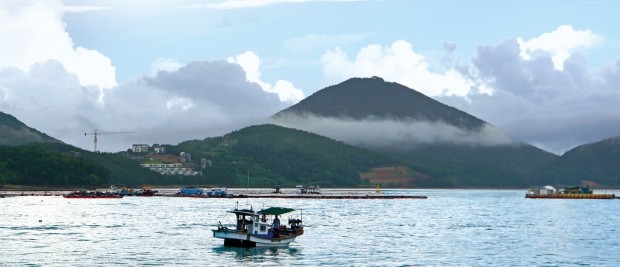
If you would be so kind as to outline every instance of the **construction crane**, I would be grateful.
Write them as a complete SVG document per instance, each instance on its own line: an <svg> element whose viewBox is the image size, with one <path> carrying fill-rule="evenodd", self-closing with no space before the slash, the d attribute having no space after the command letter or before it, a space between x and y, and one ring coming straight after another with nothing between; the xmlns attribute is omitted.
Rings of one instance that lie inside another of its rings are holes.
<svg viewBox="0 0 620 267"><path fill-rule="evenodd" d="M89 135L93 135L94 137L94 152L98 152L97 148L97 144L98 140L97 137L98 135L109 134L115 134L128 133L132 133L130 132L99 132L98 130L94 130L93 132L84 133L85 136Z"/></svg>

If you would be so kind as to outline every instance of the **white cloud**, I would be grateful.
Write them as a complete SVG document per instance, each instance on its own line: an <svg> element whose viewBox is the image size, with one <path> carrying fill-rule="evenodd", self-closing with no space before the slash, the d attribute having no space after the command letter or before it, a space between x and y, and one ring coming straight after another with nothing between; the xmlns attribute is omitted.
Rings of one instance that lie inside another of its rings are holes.
<svg viewBox="0 0 620 267"><path fill-rule="evenodd" d="M100 88L82 86L76 76L68 72L58 61L51 60L40 64L35 64L26 72L13 68L0 69L0 110L13 115L28 125L63 141L87 149L92 149L92 137L84 137L84 133L97 129L101 131L119 131L132 133L100 136L99 148L103 151L117 151L126 150L133 143L164 143L175 144L182 141L221 135L246 126L267 122L268 117L287 106L274 94L263 91L257 84L246 81L246 75L240 66L225 61L191 62L175 71L163 71L151 76L143 76L106 90L102 101L98 102Z"/></svg>
<svg viewBox="0 0 620 267"><path fill-rule="evenodd" d="M557 70L562 70L565 60L569 58L571 52L580 47L589 47L601 41L602 37L594 33L590 30L576 30L570 25L561 25L555 30L551 32L543 34L535 38L525 41L521 38L516 38L521 48L520 56L526 60L530 60L536 51L543 51L550 54L554 65Z"/></svg>
<svg viewBox="0 0 620 267"><path fill-rule="evenodd" d="M170 110L176 107L179 107L182 111L186 111L193 107L194 105L193 101L191 99L182 97L171 97L166 103L166 107Z"/></svg>
<svg viewBox="0 0 620 267"><path fill-rule="evenodd" d="M40 3L33 1L26 4L11 2L11 7L0 9L0 78L0 110L13 115L28 125L63 141L87 149L92 149L92 138L85 138L83 133L95 130L133 132L129 134L101 136L99 148L104 151L126 150L132 143L176 143L187 140L224 134L242 127L266 122L268 117L287 106L283 101L297 101L303 97L302 93L289 82L280 79L273 86L260 80L260 59L250 51L236 58L237 64L221 61L193 62L186 64L170 59L158 59L153 62L151 73L118 85L114 77L115 70L109 58L94 50L74 46L73 42L66 30L62 17L64 12L78 12L99 10L93 7L67 7L58 2L48 2ZM241 66L248 70L247 75Z"/></svg>
<svg viewBox="0 0 620 267"><path fill-rule="evenodd" d="M213 61L182 63L172 59L157 59L152 64L151 73L117 85L114 76L115 70L109 58L94 50L74 46L62 19L63 12L78 12L99 10L93 7L67 7L58 2L43 2L31 1L26 4L11 2L9 7L0 3L0 81L0 110L13 115L28 125L70 144L87 149L92 149L92 137L86 139L83 134L94 130L131 132L133 133L101 136L99 148L104 151L118 151L127 149L132 143L176 143L187 140L219 135L250 125L266 122L268 117L287 106L283 101L297 101L303 97L302 93L289 82L280 79L273 86L260 80L260 58L251 52L237 58L238 65L223 61ZM241 64L249 71L246 75Z"/></svg>
<svg viewBox="0 0 620 267"><path fill-rule="evenodd" d="M161 71L165 71L172 72L176 71L180 68L184 66L184 64L179 62L178 61L174 59L164 58L160 58L151 63L151 72L154 76L157 72Z"/></svg>
<svg viewBox="0 0 620 267"><path fill-rule="evenodd" d="M534 56L527 58L522 57L523 42L516 38L506 40L499 44L479 46L473 62L479 80L485 82L480 85L492 90L494 94L489 94L472 91L467 99L456 97L438 97L438 100L470 113L499 127L512 137L538 146L554 153L562 153L578 145L620 135L620 115L617 111L617 107L620 102L620 93L617 89L617 85L620 80L620 60L599 69L588 69L586 59L575 51L562 61L562 68L558 68L554 59L557 55L557 51L571 51L577 47L584 47L593 43L600 38L589 30L574 31L570 26L563 26L550 33L545 33L533 39L538 41L530 43L532 47L538 47ZM564 40L565 44L549 45L554 40ZM581 33L579 38L567 33ZM564 37L550 38L553 36L570 36Z"/></svg>
<svg viewBox="0 0 620 267"><path fill-rule="evenodd" d="M424 56L414 52L411 44L403 40L393 42L392 46L384 47L377 45L370 45L360 49L354 60L350 60L340 48L324 53L321 59L324 73L331 82L341 81L353 77L362 77L379 76L386 80L400 83L423 93L428 96L449 95L466 96L469 92L474 83L455 70L449 69L442 73L434 73L429 70L429 64Z"/></svg>
<svg viewBox="0 0 620 267"><path fill-rule="evenodd" d="M234 57L229 58L228 62L237 64L241 66L245 72L247 81L255 83L259 85L266 92L277 94L281 102L297 103L304 98L303 91L294 87L294 86L291 82L284 80L278 80L274 86L261 80L260 65L260 58L253 52L247 51Z"/></svg>
<svg viewBox="0 0 620 267"><path fill-rule="evenodd" d="M76 144L81 133L83 138L83 131L91 128L92 124L83 124L85 118L105 116L105 112L98 109L100 105L97 101L100 96L100 91L98 87L91 86L87 87L82 86L76 76L68 72L60 62L51 60L33 65L25 72L16 68L8 68L0 69L0 87L5 96L0 101L0 111L13 115L29 126L72 144ZM91 148L92 143L86 147Z"/></svg>
<svg viewBox="0 0 620 267"><path fill-rule="evenodd" d="M79 12L96 8L76 7L65 7L58 1L43 1L41 2L32 2L27 5L9 4L0 9L0 49L0 68L14 67L26 71L34 64L52 60L60 62L68 72L75 75L83 86L94 85L103 88L108 88L116 85L115 74L115 67L111 65L111 60L97 51L79 47L75 47L71 38L65 30L66 25L62 20L62 16L65 11Z"/></svg>

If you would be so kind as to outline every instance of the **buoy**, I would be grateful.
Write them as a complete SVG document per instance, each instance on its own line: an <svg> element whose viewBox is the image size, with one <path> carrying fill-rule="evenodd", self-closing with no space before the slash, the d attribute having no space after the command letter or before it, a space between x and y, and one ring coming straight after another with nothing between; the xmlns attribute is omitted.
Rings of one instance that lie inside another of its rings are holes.
<svg viewBox="0 0 620 267"><path fill-rule="evenodd" d="M381 191L379 186L377 183L376 189L376 193L381 193Z"/></svg>

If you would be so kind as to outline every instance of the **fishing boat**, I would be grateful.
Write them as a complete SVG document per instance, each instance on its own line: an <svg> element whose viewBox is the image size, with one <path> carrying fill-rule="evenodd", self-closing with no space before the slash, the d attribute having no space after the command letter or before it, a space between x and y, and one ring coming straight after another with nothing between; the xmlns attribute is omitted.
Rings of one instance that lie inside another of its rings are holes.
<svg viewBox="0 0 620 267"><path fill-rule="evenodd" d="M108 192L94 191L76 191L63 195L64 198L121 198L124 196Z"/></svg>
<svg viewBox="0 0 620 267"><path fill-rule="evenodd" d="M280 224L280 220L279 216L295 211L293 208L272 207L256 211L252 209L235 209L228 212L235 214L236 220L236 225L234 230L224 226L220 222L218 228L213 230L213 237L224 239L224 246L245 247L282 247L287 246L299 236L303 234L302 217L298 218L288 217L288 224Z"/></svg>

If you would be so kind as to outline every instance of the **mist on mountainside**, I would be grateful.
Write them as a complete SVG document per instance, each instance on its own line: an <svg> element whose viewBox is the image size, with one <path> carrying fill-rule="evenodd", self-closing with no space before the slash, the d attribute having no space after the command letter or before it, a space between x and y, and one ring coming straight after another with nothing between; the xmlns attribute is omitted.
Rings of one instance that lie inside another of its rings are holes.
<svg viewBox="0 0 620 267"><path fill-rule="evenodd" d="M294 128L320 134L353 145L374 148L407 149L414 149L417 145L440 144L449 144L475 146L517 145L517 143L513 141L499 129L487 123L483 124L480 128L472 129L461 128L441 121L435 121L417 120L412 118L404 119L370 117L360 120L349 118L323 117L307 113L303 114L291 113L286 113L272 119L272 123L285 127Z"/></svg>
<svg viewBox="0 0 620 267"><path fill-rule="evenodd" d="M42 133L35 129L31 128L24 124L12 115L0 112L0 145L15 146L38 142L60 142L59 140L55 139L44 133Z"/></svg>

